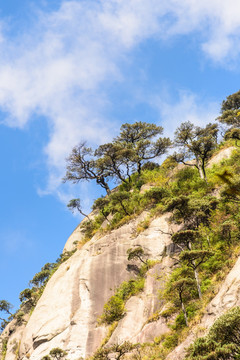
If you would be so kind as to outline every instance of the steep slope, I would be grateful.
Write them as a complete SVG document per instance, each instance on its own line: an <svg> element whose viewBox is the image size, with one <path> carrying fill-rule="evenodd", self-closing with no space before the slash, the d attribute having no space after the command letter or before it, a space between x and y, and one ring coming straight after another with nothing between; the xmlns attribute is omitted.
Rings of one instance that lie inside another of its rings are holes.
<svg viewBox="0 0 240 360"><path fill-rule="evenodd" d="M150 259L161 260L164 254L171 249L171 237L161 232L169 233L168 214L153 220L148 229L136 236L136 225L148 214L144 213L140 217L102 237L93 239L87 243L59 268L49 281L43 294L39 301L24 330L20 329L22 333L18 358L23 359L39 360L44 355L48 354L52 348L59 347L67 351L69 360L83 358L93 353L100 345L109 330L104 326L97 326L97 318L102 314L103 306L121 283L135 276L127 267L128 263L126 253L130 247L141 245ZM158 291L159 284L154 274L159 274L160 271L169 271L172 264L170 259L165 258L164 262L158 265L150 271L144 291L140 296L130 299L126 307L128 313L120 322L110 339L110 343L127 340L138 341L146 341L153 340L157 331L168 331L166 325L161 323L144 326L148 318L159 308ZM10 336L9 343L19 341L19 335L13 331ZM9 346L5 360L11 360L15 358L12 350ZM5 332L9 332L9 327Z"/></svg>
<svg viewBox="0 0 240 360"><path fill-rule="evenodd" d="M137 234L138 224L148 217L148 212L144 211L141 215L118 228L104 234L98 233L80 249L75 252L69 259L62 264L49 280L46 287L31 316L25 315L25 321L19 325L15 319L7 326L2 335L0 346L2 359L9 360L41 360L51 349L58 347L67 351L67 360L75 360L84 359L91 355L100 347L103 342L108 346L126 341L144 343L153 341L156 336L160 336L169 332L166 320L162 317L152 315L160 312L166 306L159 298L159 291L163 288L165 279L176 263L175 259L178 250L172 242L170 234L180 229L181 225L174 225L169 223L170 214L158 215L152 217L148 228ZM136 278L141 263L132 263L127 260L127 250L141 245L148 259L157 260L156 264L147 273L144 289L140 294L131 297L125 304L125 316L113 327L103 324L99 325L98 320L102 313L104 305L116 291L120 284L128 280ZM185 341L174 350L166 359L171 360L184 359L185 349L199 333L199 327L202 332L207 330L218 316L227 309L239 304L240 284L238 278L240 270L239 259L215 297L210 303L198 327L192 331ZM64 251L71 251L84 236L80 224L67 240ZM217 156L210 161L212 165L230 156L233 148L228 148L219 152Z"/></svg>

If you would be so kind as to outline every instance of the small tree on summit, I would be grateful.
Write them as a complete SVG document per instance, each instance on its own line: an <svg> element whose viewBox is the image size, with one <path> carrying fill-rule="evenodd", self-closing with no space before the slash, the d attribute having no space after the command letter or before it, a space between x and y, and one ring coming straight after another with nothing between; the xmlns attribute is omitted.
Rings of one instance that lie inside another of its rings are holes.
<svg viewBox="0 0 240 360"><path fill-rule="evenodd" d="M154 124L150 124L145 122L135 122L134 124L130 124L126 123L122 125L120 130L120 134L115 140L116 144L121 144L123 148L128 149L131 155L129 158L129 166L133 168L133 171L137 171L139 175L140 174L144 163L166 153L167 149L171 146L171 142L169 138L163 138L159 137L154 141L152 140L163 133L163 128Z"/></svg>
<svg viewBox="0 0 240 360"><path fill-rule="evenodd" d="M186 165L190 166L194 166L198 169L200 177L206 181L206 170L205 172L207 161L208 161L217 145L217 141L218 127L216 124L209 124L204 128L199 127L195 125L188 121L181 124L179 128L175 132L175 145L180 148L180 153L174 153L173 157L177 162L181 162ZM195 161L194 163L188 163L185 161L191 160L193 156Z"/></svg>
<svg viewBox="0 0 240 360"><path fill-rule="evenodd" d="M46 270L42 270L34 275L33 279L28 283L31 285L35 285L33 286L41 287L48 279L51 273L49 270L45 269Z"/></svg>
<svg viewBox="0 0 240 360"><path fill-rule="evenodd" d="M228 96L222 103L221 110L221 115L216 119L220 122L228 126L228 128L225 134L225 139L235 139L237 145L237 141L240 140L240 89L239 91L233 94Z"/></svg>
<svg viewBox="0 0 240 360"><path fill-rule="evenodd" d="M162 138L157 136L162 134L163 128L154 124L150 124L145 122L136 122L133 124L122 124L120 131L120 135L115 138L112 143L104 144L99 146L99 147L94 154L100 158L98 160L102 167L113 177L125 183L131 183L131 176L135 171L140 175L144 164L150 160L155 158L164 154L170 146L171 142L169 138ZM154 141L156 137L158 138Z"/></svg>
<svg viewBox="0 0 240 360"><path fill-rule="evenodd" d="M31 285L38 287L38 288L42 286L43 285L45 285L49 278L52 272L52 270L54 267L54 263L46 263L41 269L41 271L35 274L33 278L29 283Z"/></svg>
<svg viewBox="0 0 240 360"><path fill-rule="evenodd" d="M35 306L36 304L37 298L37 294L35 290L36 290L35 288L29 289L31 288L27 288L20 292L19 297L19 301L20 299L21 303L25 302L30 304L31 306Z"/></svg>
<svg viewBox="0 0 240 360"><path fill-rule="evenodd" d="M73 213L75 209L77 209L79 213L90 220L89 216L82 211L81 202L80 204L80 199L78 198L79 199L74 199L70 200L67 206Z"/></svg>
<svg viewBox="0 0 240 360"><path fill-rule="evenodd" d="M221 115L216 119L219 121L230 126L233 126L237 128L240 128L240 89L239 91L233 94L228 96L222 103L221 110Z"/></svg>
<svg viewBox="0 0 240 360"><path fill-rule="evenodd" d="M83 142L73 148L71 153L67 160L67 171L65 176L63 179L64 182L68 181L72 181L73 183L77 183L81 181L87 180L85 181L95 180L99 185L105 189L109 195L110 191L107 181L109 176L109 172L105 170L94 156L93 151L90 147L86 147L86 143Z"/></svg>
<svg viewBox="0 0 240 360"><path fill-rule="evenodd" d="M128 147L126 147L121 144L114 141L111 143L104 144L99 146L95 152L95 156L97 156L99 165L107 171L109 175L113 178L118 182L120 181L124 183L131 183L131 174L133 170L132 163L133 151Z"/></svg>
<svg viewBox="0 0 240 360"><path fill-rule="evenodd" d="M71 181L75 183L86 180L87 181L94 180L110 194L108 182L111 178L125 183L131 183L131 175L136 172L140 175L142 170L142 166L148 161L164 154L170 146L171 142L169 138L162 138L158 136L163 133L163 128L154 124L150 124L143 122L137 122L133 124L123 124L120 130L120 134L110 143L100 145L95 151L91 148L86 146L86 142L83 142L73 148L71 153L67 160L67 171L63 181Z"/></svg>

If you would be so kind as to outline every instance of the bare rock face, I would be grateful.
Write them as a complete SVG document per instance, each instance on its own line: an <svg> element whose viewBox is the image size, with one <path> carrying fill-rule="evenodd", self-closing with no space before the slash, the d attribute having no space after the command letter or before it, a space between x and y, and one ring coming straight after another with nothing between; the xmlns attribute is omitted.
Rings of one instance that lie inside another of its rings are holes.
<svg viewBox="0 0 240 360"><path fill-rule="evenodd" d="M211 166L220 162L223 160L228 159L231 155L233 151L235 148L234 146L230 146L232 147L225 148L221 150L214 156L208 161L207 167L211 167Z"/></svg>
<svg viewBox="0 0 240 360"><path fill-rule="evenodd" d="M164 305L162 304L159 298L159 290L164 286L164 280L170 271L173 265L173 260L167 256L162 262L149 271L146 281L144 292L139 296L134 296L127 301L126 308L126 314L123 319L120 320L116 329L110 339L107 345L112 345L118 343L123 343L124 341L128 341L132 343L141 343L153 341L155 337L163 334L169 332L169 327L168 327L165 319L161 318L157 321L151 322L151 316Z"/></svg>
<svg viewBox="0 0 240 360"><path fill-rule="evenodd" d="M5 359L11 360L16 360L17 356L18 355L22 337L24 331L27 323L30 317L29 312L29 306L25 305L26 306L23 306L21 310L22 316L17 319L12 320L6 327L2 333L0 339L0 352L1 360L2 358L3 360L5 355Z"/></svg>
<svg viewBox="0 0 240 360"><path fill-rule="evenodd" d="M99 211L95 210L88 215L88 219L86 216L82 221L75 229L69 237L64 247L63 252L75 250L77 246L77 243L81 241L84 237L84 232L81 226L90 219L91 220L99 213L97 212Z"/></svg>
<svg viewBox="0 0 240 360"><path fill-rule="evenodd" d="M16 355L19 349L21 340L22 334L25 328L26 327L22 324L21 326L16 326L16 322L14 320L13 322L7 326L1 336L0 347L0 356L1 354L3 358L4 353L6 353L6 359L12 360L16 360ZM8 340L9 335L10 339ZM7 348L6 346L7 343Z"/></svg>
<svg viewBox="0 0 240 360"><path fill-rule="evenodd" d="M108 331L107 327L97 325L97 319L102 313L104 305L122 282L136 276L127 259L127 250L131 247L142 246L149 259L156 259L161 260L166 253L171 247L171 239L167 215L162 216L152 221L148 229L138 235L136 233L137 224L148 214L144 213L140 217L121 227L99 238L96 236L86 244L64 263L59 268L49 281L42 295L25 328L21 330L19 338L19 359L39 360L54 347L59 347L67 351L69 360L75 360L89 356L100 346ZM166 273L172 265L169 257L165 257L163 262L157 265L149 272L144 291L138 296L133 297L126 303L126 315L119 323L109 340L109 344L116 343L120 341L131 340L132 342L153 340L157 333L167 331L166 325L163 321L158 323L148 323L148 319L161 305L158 298L158 290L161 285L158 277L162 272ZM14 360L13 352L9 350L5 359ZM9 343L13 340L10 334Z"/></svg>

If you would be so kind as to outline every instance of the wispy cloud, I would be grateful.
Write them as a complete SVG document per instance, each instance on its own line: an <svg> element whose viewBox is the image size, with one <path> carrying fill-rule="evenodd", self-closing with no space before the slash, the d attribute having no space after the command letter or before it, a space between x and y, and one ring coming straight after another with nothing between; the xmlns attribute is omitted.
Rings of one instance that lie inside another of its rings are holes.
<svg viewBox="0 0 240 360"><path fill-rule="evenodd" d="M179 125L181 123L185 121L189 121L195 124L195 125L202 126L214 121L218 114L219 110L219 106L218 102L204 102L201 98L189 91L185 91L181 90L178 94L177 98L172 99L167 90L160 95L152 96L149 100L149 104L156 109L158 113L161 120L161 124L165 130L165 135L169 136L172 138L176 129Z"/></svg>
<svg viewBox="0 0 240 360"><path fill-rule="evenodd" d="M111 97L108 89L110 85L120 82L124 79L122 63L138 44L150 38L154 37L160 41L166 41L179 35L196 34L199 44L205 54L214 61L224 64L236 59L240 51L240 4L238 0L230 0L226 2L219 0L180 0L106 0L101 2L93 0L64 1L57 11L46 13L39 11L35 22L26 33L13 38L5 34L0 25L0 107L7 115L4 121L5 125L23 128L36 114L48 118L50 138L45 150L48 160L49 174L48 191L54 191L58 185L63 169L65 157L73 145L82 138L86 138L94 144L111 138L115 130L114 123L104 117L105 110L111 103ZM177 109L180 116L187 112L193 116L201 113L200 106L194 107L194 98L183 95ZM162 104L161 115L168 119L170 112L166 104ZM205 109L200 118L206 118ZM212 114L211 108L208 114Z"/></svg>

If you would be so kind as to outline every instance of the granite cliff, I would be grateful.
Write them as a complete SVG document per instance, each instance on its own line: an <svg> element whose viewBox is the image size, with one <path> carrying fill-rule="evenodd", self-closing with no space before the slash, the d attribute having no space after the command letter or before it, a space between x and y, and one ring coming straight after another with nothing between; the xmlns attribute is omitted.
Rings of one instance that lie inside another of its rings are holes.
<svg viewBox="0 0 240 360"><path fill-rule="evenodd" d="M97 326L97 319L102 314L103 306L122 282L134 277L134 270L129 269L126 253L128 248L141 245L150 259L162 260L164 255L171 252L171 236L163 233L170 233L167 215L154 219L147 230L136 236L136 226L148 213L143 213L138 218L102 237L97 236L87 243L63 264L59 268L49 281L38 303L26 325L16 328L14 323L8 325L2 336L9 334L8 349L5 360L11 360L16 359L16 343L19 347L19 358L37 360L44 356L53 348L58 347L62 348L68 352L68 359L74 359L85 358L90 355L99 347L108 333L108 326ZM158 290L161 285L157 279L159 273L170 271L173 261L169 256L164 256L164 260L154 266L149 272L144 290L140 296L133 297L126 303L126 316L121 320L110 338L109 343L123 342L128 340L134 343L152 341L156 335L168 331L165 321L161 320L148 324L147 321L161 305L158 299ZM78 227L71 236L70 241L81 232Z"/></svg>
<svg viewBox="0 0 240 360"><path fill-rule="evenodd" d="M138 227L143 221L149 218L149 211L146 210L118 228L102 233L98 232L66 261L62 263L58 269L49 280L40 299L31 313L23 307L24 316L21 322L14 318L7 326L1 336L1 355L3 360L39 360L48 355L50 350L57 347L67 351L67 360L74 360L85 359L93 355L102 344L109 347L115 344L121 344L127 341L134 344L139 343L150 343L170 331L166 318L160 315L166 308L166 303L159 295L169 274L176 265L179 249L172 241L171 234L182 228L182 224L178 224L170 222L171 213L157 214L150 218L147 228L139 232ZM217 317L228 309L240 304L240 283L238 274L240 273L240 259L236 257L236 262L224 281L218 286L218 291L206 307L203 315L197 326L193 326L183 342L179 345L168 355L167 359L172 360L183 359L185 355L185 349L198 335L201 327L201 334L207 331ZM151 268L147 271L143 291L129 298L125 305L125 314L114 326L100 323L99 319L102 314L104 306L117 289L124 281L128 281L137 277L141 264L140 260L132 262L127 260L127 249L141 247L144 251L146 258L153 260ZM64 251L72 251L84 236L81 225L79 225L68 239L65 246ZM232 148L227 148L220 152L215 159L210 160L212 165L231 155ZM141 189L146 192L149 188Z"/></svg>

